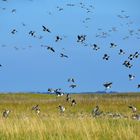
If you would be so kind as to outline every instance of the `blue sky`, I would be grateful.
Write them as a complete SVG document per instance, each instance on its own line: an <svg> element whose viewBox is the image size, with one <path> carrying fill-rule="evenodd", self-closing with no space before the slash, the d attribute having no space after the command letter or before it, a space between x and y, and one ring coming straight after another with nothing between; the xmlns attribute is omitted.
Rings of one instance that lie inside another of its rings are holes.
<svg viewBox="0 0 140 140"><path fill-rule="evenodd" d="M130 70L121 64L126 60L130 53L140 52L140 31L137 30L140 29L140 12L139 8L140 2L139 0L93 0L51 0L14 0L5 2L1 0L0 3L0 62L2 66L0 69L0 92L10 92L47 91L48 88L62 88L64 92L75 92L98 91L104 90L103 83L108 82L113 82L112 88L109 90L122 92L135 91L139 91L136 85L140 84L140 70L139 72L140 62L139 58L132 61L133 66ZM77 42L77 36L82 34L87 34L86 40L87 46ZM70 83L66 82L69 77L75 78L77 87L73 89L69 88ZM57 51L53 53L40 45L50 45ZM89 46L92 44L96 44L100 46L100 50L96 52ZM109 62L101 59L106 52L110 57ZM42 29L42 24L51 30L51 33L43 32ZM32 37L27 33L31 30L36 31L36 38ZM133 81L129 81L128 74L133 74L137 77ZM103 32L107 32L109 35L105 38L95 36L99 35ZM58 35L64 39L56 43L54 38ZM126 54L121 56L118 55L119 49L125 50ZM68 58L61 58L59 54L62 52L70 57ZM129 18L120 19L117 15L129 15ZM111 42L117 44L117 48L109 48ZM134 30L134 35L129 35L129 30ZM112 32L114 31L109 32L114 26L118 31ZM14 28L17 32L14 36L11 32ZM80 8L80 2L83 2L84 8ZM91 18L85 23L81 22L87 18ZM59 12L57 6L64 9ZM12 9L16 9L16 13L11 13ZM86 8L90 9L91 12L87 13ZM65 6L69 3L75 6ZM44 37L42 39L38 39L39 35ZM128 39L122 39L128 36ZM124 14L121 10L125 10ZM22 26L23 22L26 26ZM1 9L5 7L5 10ZM14 48L18 48L18 51ZM93 8L90 7L92 4Z"/></svg>

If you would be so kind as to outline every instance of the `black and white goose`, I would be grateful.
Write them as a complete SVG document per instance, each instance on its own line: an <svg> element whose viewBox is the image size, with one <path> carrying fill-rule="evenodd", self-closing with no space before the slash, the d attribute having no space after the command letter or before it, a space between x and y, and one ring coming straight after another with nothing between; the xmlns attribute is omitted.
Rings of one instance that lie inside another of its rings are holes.
<svg viewBox="0 0 140 140"><path fill-rule="evenodd" d="M69 93L66 95L66 100L67 102L71 101L71 97Z"/></svg>
<svg viewBox="0 0 140 140"><path fill-rule="evenodd" d="M104 54L103 59L105 60L109 60L110 56L107 55L109 54Z"/></svg>
<svg viewBox="0 0 140 140"><path fill-rule="evenodd" d="M133 54L130 54L128 58L129 60L133 60L134 56Z"/></svg>
<svg viewBox="0 0 140 140"><path fill-rule="evenodd" d="M135 76L131 74L127 75L129 76L129 80L133 80L135 77Z"/></svg>
<svg viewBox="0 0 140 140"><path fill-rule="evenodd" d="M130 105L128 107L133 110L132 111L134 114L137 110L138 109L134 106Z"/></svg>
<svg viewBox="0 0 140 140"><path fill-rule="evenodd" d="M58 97L61 96L65 95L63 94L65 93L61 91L61 88L57 88L59 89L55 89L55 92Z"/></svg>
<svg viewBox="0 0 140 140"><path fill-rule="evenodd" d="M3 113L3 117L6 118L8 117L11 111L9 110L4 110Z"/></svg>
<svg viewBox="0 0 140 140"><path fill-rule="evenodd" d="M40 109L39 105L36 105L32 107L32 110L36 112L37 115L41 114L40 113Z"/></svg>
<svg viewBox="0 0 140 140"><path fill-rule="evenodd" d="M64 113L65 111L65 107L60 105L59 106L60 113Z"/></svg>
<svg viewBox="0 0 140 140"><path fill-rule="evenodd" d="M10 32L13 34L17 33L17 31L18 30L14 29Z"/></svg>
<svg viewBox="0 0 140 140"><path fill-rule="evenodd" d="M121 48L119 51L119 55L124 55L125 53Z"/></svg>
<svg viewBox="0 0 140 140"><path fill-rule="evenodd" d="M113 43L110 43L110 48L114 48L118 46L117 45Z"/></svg>
<svg viewBox="0 0 140 140"><path fill-rule="evenodd" d="M76 105L76 100L74 98L71 102L71 106L72 106Z"/></svg>
<svg viewBox="0 0 140 140"><path fill-rule="evenodd" d="M78 35L77 38L77 42L79 42L83 43L85 41L86 37L86 35Z"/></svg>
<svg viewBox="0 0 140 140"><path fill-rule="evenodd" d="M140 53L136 52L135 53L133 56L134 58L138 58L140 54Z"/></svg>
<svg viewBox="0 0 140 140"><path fill-rule="evenodd" d="M51 88L48 88L48 92L53 93L55 92L55 90Z"/></svg>
<svg viewBox="0 0 140 140"><path fill-rule="evenodd" d="M57 42L63 39L59 36L56 36L56 38L55 42Z"/></svg>
<svg viewBox="0 0 140 140"><path fill-rule="evenodd" d="M126 61L128 60L124 61L123 65L128 68L131 68L133 65L129 62L131 61Z"/></svg>
<svg viewBox="0 0 140 140"><path fill-rule="evenodd" d="M111 82L107 82L102 85L104 86L106 90L111 88L113 83Z"/></svg>
<svg viewBox="0 0 140 140"><path fill-rule="evenodd" d="M94 44L90 47L94 48L92 49L96 51L100 49L100 48L98 45Z"/></svg>

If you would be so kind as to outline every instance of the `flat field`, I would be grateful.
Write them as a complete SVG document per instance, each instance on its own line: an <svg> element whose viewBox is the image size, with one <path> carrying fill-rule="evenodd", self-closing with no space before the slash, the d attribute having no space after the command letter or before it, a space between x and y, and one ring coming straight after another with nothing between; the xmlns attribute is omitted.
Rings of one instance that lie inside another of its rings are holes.
<svg viewBox="0 0 140 140"><path fill-rule="evenodd" d="M71 103L66 101L66 95L59 97L54 96L56 95L38 94L26 94L21 93L17 94L0 94L0 109L1 113L0 120L0 140L140 140L140 121L132 119L133 112L128 107L128 105L133 105L137 107L137 113L140 114L140 93L114 94L72 94L71 97L76 100L77 104L75 106L71 106ZM102 112L103 110L103 115L95 117L92 116L92 111L97 104ZM35 111L32 110L32 107L38 104L41 110L38 116ZM5 109L12 110L7 118L3 118L2 114ZM121 114L126 117L119 118L106 115L110 113L115 114ZM64 113L60 113L58 106L60 105L64 106L66 109Z"/></svg>

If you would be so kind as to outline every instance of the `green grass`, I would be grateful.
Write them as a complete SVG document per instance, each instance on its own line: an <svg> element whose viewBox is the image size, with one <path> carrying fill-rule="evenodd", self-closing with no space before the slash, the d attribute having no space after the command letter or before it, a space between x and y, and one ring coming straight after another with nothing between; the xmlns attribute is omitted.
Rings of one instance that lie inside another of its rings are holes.
<svg viewBox="0 0 140 140"><path fill-rule="evenodd" d="M23 94L0 94L0 109L1 113L0 122L0 140L140 140L140 134L139 132L140 128L140 121L138 121L131 119L132 112L128 107L128 105L132 104L136 106L140 111L140 93L118 94L99 94L101 95L93 94L78 94L72 95L72 98L76 99L77 105L72 107L70 103L66 102L66 96L60 97L56 97L55 95L35 94ZM128 118L116 119L105 117L93 118L91 114L92 109L98 104L102 111L107 112L121 113L128 116ZM32 106L38 104L40 105L41 111L39 117L35 112L31 111ZM2 111L5 109L9 109L12 111L8 118L6 119L2 117ZM64 114L61 114L58 109L59 104L65 106L66 110Z"/></svg>

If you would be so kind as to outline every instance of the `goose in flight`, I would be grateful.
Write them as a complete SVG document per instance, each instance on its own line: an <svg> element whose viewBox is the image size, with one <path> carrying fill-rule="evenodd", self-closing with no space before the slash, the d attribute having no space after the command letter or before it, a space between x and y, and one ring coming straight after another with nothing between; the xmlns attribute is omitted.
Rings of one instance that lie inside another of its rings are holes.
<svg viewBox="0 0 140 140"><path fill-rule="evenodd" d="M123 65L128 68L131 68L133 65L129 62L131 61L126 61L128 60L124 61Z"/></svg>
<svg viewBox="0 0 140 140"><path fill-rule="evenodd" d="M77 42L79 42L83 43L85 41L86 37L86 35L78 35L77 38Z"/></svg>
<svg viewBox="0 0 140 140"><path fill-rule="evenodd" d="M134 58L138 58L140 54L140 53L136 52L135 53L133 56Z"/></svg>
<svg viewBox="0 0 140 140"><path fill-rule="evenodd" d="M135 77L135 76L131 74L127 75L129 76L129 80L133 80Z"/></svg>
<svg viewBox="0 0 140 140"><path fill-rule="evenodd" d="M56 36L56 38L55 42L57 42L63 39L59 36Z"/></svg>
<svg viewBox="0 0 140 140"><path fill-rule="evenodd" d="M74 88L78 85L75 84L72 84L68 87L73 88Z"/></svg>
<svg viewBox="0 0 140 140"><path fill-rule="evenodd" d="M51 33L51 31L49 29L42 25L43 31L45 31Z"/></svg>
<svg viewBox="0 0 140 140"><path fill-rule="evenodd" d="M74 83L75 82L74 78L68 78L68 82L73 82Z"/></svg>
<svg viewBox="0 0 140 140"><path fill-rule="evenodd" d="M33 36L34 38L35 36L35 31L29 31L29 35Z"/></svg>
<svg viewBox="0 0 140 140"><path fill-rule="evenodd" d="M121 55L125 54L125 53L121 48L119 51L119 55Z"/></svg>
<svg viewBox="0 0 140 140"><path fill-rule="evenodd" d="M55 51L52 47L48 46L47 49L53 52L55 52Z"/></svg>
<svg viewBox="0 0 140 140"><path fill-rule="evenodd" d="M18 30L14 29L10 32L13 34L17 33L17 31Z"/></svg>
<svg viewBox="0 0 140 140"><path fill-rule="evenodd" d="M106 90L111 88L113 83L111 82L107 82L102 85L106 88Z"/></svg>
<svg viewBox="0 0 140 140"><path fill-rule="evenodd" d="M117 45L113 43L110 43L110 48L114 48L118 46Z"/></svg>
<svg viewBox="0 0 140 140"><path fill-rule="evenodd" d="M12 11L12 13L16 13L16 9L12 9L11 13Z"/></svg>
<svg viewBox="0 0 140 140"><path fill-rule="evenodd" d="M104 54L103 59L105 60L109 60L110 56L107 55L109 54Z"/></svg>
<svg viewBox="0 0 140 140"><path fill-rule="evenodd" d="M68 56L62 53L60 53L60 57L63 57L68 58Z"/></svg>
<svg viewBox="0 0 140 140"><path fill-rule="evenodd" d="M92 45L93 50L97 51L98 50L101 48L97 45L95 44Z"/></svg>

